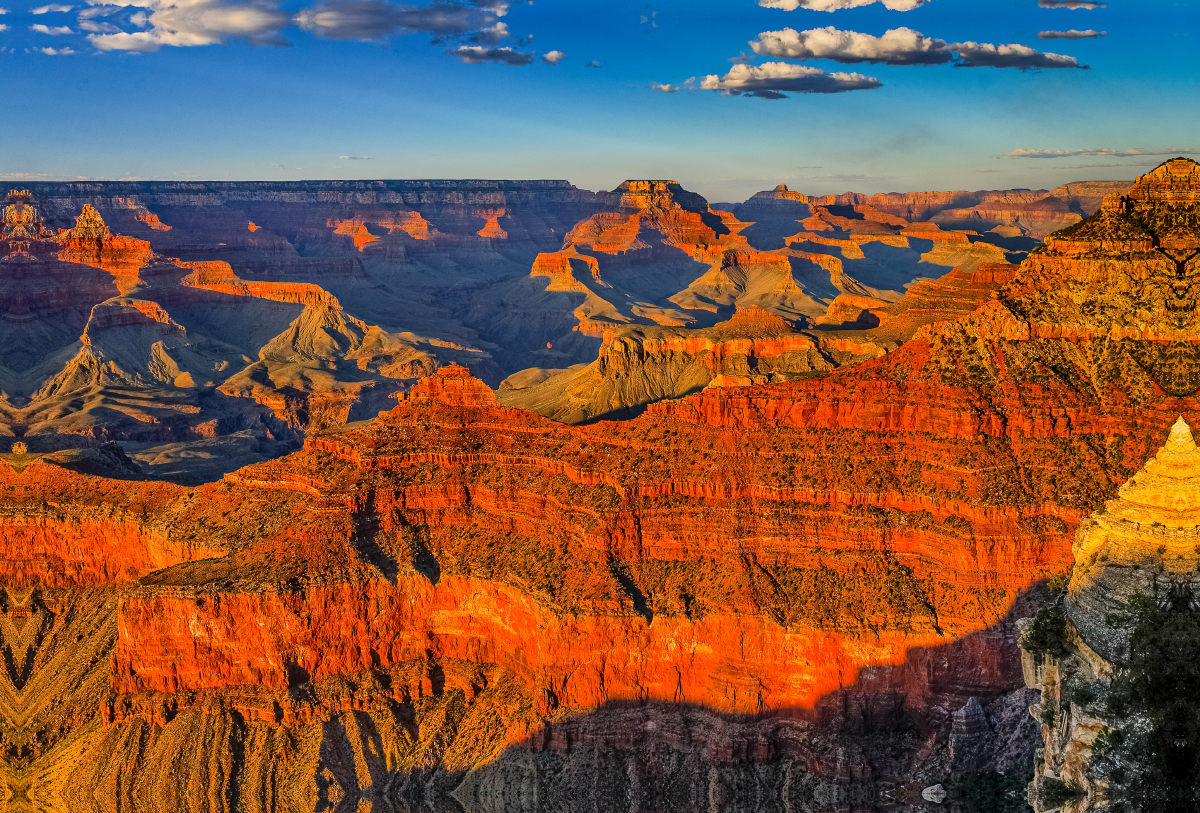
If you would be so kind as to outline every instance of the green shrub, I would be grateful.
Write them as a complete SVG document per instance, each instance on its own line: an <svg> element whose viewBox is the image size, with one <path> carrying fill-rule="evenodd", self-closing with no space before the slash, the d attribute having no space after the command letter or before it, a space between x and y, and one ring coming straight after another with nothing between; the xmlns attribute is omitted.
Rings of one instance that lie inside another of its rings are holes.
<svg viewBox="0 0 1200 813"><path fill-rule="evenodd" d="M1156 600L1142 595L1132 597L1125 612L1110 616L1108 623L1129 635L1128 656L1115 662L1114 676L1104 699L1103 713L1112 726L1101 733L1092 745L1092 770L1109 784L1111 808L1115 813L1179 813L1200 809L1200 788L1195 778L1200 775L1200 700L1195 689L1200 683L1200 605L1189 585L1175 585L1165 597Z"/></svg>
<svg viewBox="0 0 1200 813"><path fill-rule="evenodd" d="M1073 703L1081 707L1087 707L1097 699L1096 694L1092 686L1088 684L1080 684L1073 689L1071 695L1071 699Z"/></svg>
<svg viewBox="0 0 1200 813"><path fill-rule="evenodd" d="M1085 794L1076 784L1051 778L1044 778L1038 786L1038 798L1044 808L1060 807L1069 803L1077 801L1083 798Z"/></svg>
<svg viewBox="0 0 1200 813"><path fill-rule="evenodd" d="M1020 646L1040 659L1047 656L1058 659L1067 655L1066 614L1061 602L1057 602L1039 610L1032 623L1020 639Z"/></svg>

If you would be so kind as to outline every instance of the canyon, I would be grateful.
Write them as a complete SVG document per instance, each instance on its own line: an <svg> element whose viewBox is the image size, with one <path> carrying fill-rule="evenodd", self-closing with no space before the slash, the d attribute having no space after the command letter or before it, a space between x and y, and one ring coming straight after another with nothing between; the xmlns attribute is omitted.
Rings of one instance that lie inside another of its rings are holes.
<svg viewBox="0 0 1200 813"><path fill-rule="evenodd" d="M689 394L710 384L784 381L872 358L897 348L962 288L965 307L988 293L977 267L1018 262L1059 219L1038 220L1046 199L1083 212L1095 202L1095 182L1049 193L929 193L915 209L905 196L812 198L781 186L735 206L714 205L672 181L628 181L611 192L588 192L563 181L382 181L374 182L208 183L126 182L39 183L10 194L0 254L5 357L0 366L0 432L41 452L121 441L144 467L181 482L207 481L241 465L298 449L307 434L373 416L421 378L448 364L464 365L511 403L568 422L634 413L655 400ZM960 218L941 227L922 218L998 199L1019 217L975 222ZM608 382L602 394L580 394L598 374Z"/></svg>
<svg viewBox="0 0 1200 813"><path fill-rule="evenodd" d="M1175 158L1128 184L1087 183L1053 191L813 198L780 186L735 206L714 206L670 181L630 181L605 194L556 182L399 182L42 184L8 198L0 273L6 291L3 426L15 445L0 467L0 652L0 796L11 810L78 811L873 809L917 804L938 785L952 807L996 782L1025 791L1041 729L1018 646L1023 620L1051 599L1045 580L1071 571L1075 533L1162 446L1178 416L1200 416L1199 296L1188 261L1200 197L1200 164Z"/></svg>

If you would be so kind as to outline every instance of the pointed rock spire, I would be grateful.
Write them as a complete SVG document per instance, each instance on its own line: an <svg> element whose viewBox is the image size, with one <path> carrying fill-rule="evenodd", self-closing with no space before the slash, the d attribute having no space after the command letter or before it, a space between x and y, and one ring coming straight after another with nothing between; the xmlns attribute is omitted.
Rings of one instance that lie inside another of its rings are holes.
<svg viewBox="0 0 1200 813"><path fill-rule="evenodd" d="M1124 520L1144 525L1183 529L1195 528L1200 522L1200 450L1195 443L1189 424L1180 416L1171 429L1167 442L1151 460L1120 489L1118 499L1107 504L1108 513Z"/></svg>
<svg viewBox="0 0 1200 813"><path fill-rule="evenodd" d="M1107 624L1109 616L1122 611L1133 594L1160 595L1165 586L1192 577L1200 563L1200 453L1187 422L1181 416L1174 424L1164 445L1146 465L1119 489L1119 496L1082 522L1074 541L1075 564L1066 604L1069 618L1088 647L1110 662L1121 653L1126 633Z"/></svg>

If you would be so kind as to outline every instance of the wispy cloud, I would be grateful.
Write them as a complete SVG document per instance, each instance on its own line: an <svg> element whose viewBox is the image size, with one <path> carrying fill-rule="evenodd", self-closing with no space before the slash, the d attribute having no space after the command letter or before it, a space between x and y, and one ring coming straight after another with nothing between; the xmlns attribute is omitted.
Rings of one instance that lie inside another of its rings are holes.
<svg viewBox="0 0 1200 813"><path fill-rule="evenodd" d="M65 13L72 10L74 6L55 4L51 4L32 9L30 13L34 15L40 15L48 13Z"/></svg>
<svg viewBox="0 0 1200 813"><path fill-rule="evenodd" d="M745 95L768 99L786 99L786 92L828 94L881 87L882 83L877 79L856 73L828 73L820 69L780 62L769 62L758 66L741 64L733 66L725 76L708 75L701 82L701 89L724 91L725 95Z"/></svg>
<svg viewBox="0 0 1200 813"><path fill-rule="evenodd" d="M71 28L67 26L60 26L52 27L40 24L30 25L30 29L36 32L51 35L67 35L73 33Z"/></svg>
<svg viewBox="0 0 1200 813"><path fill-rule="evenodd" d="M496 45L511 36L506 23L502 22L498 22L493 25L479 29L471 38L470 42L477 44L488 45Z"/></svg>
<svg viewBox="0 0 1200 813"><path fill-rule="evenodd" d="M1189 155L1200 154L1200 150L1189 148L1159 149L1136 149L1121 150L1110 148L1087 148L1068 150L1017 148L1003 153L1005 157L1050 159L1085 156L1126 157L1151 157L1169 155Z"/></svg>
<svg viewBox="0 0 1200 813"><path fill-rule="evenodd" d="M814 176L811 180L820 181L836 181L853 182L866 181L893 180L901 176L887 175L844 174L829 174L822 176Z"/></svg>
<svg viewBox="0 0 1200 813"><path fill-rule="evenodd" d="M486 48L478 46L462 46L445 51L447 54L458 58L463 62L469 64L481 64L485 62L495 62L515 66L523 66L532 63L534 58L533 54L514 51L511 47L495 48Z"/></svg>
<svg viewBox="0 0 1200 813"><path fill-rule="evenodd" d="M787 10L805 9L830 12L846 9L856 8L870 5L876 2L882 2L885 8L895 11L912 11L930 0L758 0L758 6Z"/></svg>
<svg viewBox="0 0 1200 813"><path fill-rule="evenodd" d="M1063 68L1088 69L1088 65L1082 65L1074 57L1038 51L1030 47L1018 44L998 45L983 43L965 42L951 44L949 47L960 55L956 67L978 67L1015 68L1022 71L1041 69L1058 69Z"/></svg>
<svg viewBox="0 0 1200 813"><path fill-rule="evenodd" d="M1078 30L1073 29L1065 31L1058 31L1052 30L1039 32L1038 39L1078 39L1093 38L1107 35L1107 31L1096 31L1091 29L1085 30Z"/></svg>
<svg viewBox="0 0 1200 813"><path fill-rule="evenodd" d="M653 90L665 93L675 93L679 91L679 87L668 84L654 83L650 86Z"/></svg>
<svg viewBox="0 0 1200 813"><path fill-rule="evenodd" d="M440 36L460 35L479 30L493 21L490 15L477 8L445 4L422 7L392 4L381 0L326 0L296 14L293 20L300 29L328 39L349 40L377 40L404 33L425 32ZM500 23L505 36L508 29Z"/></svg>
<svg viewBox="0 0 1200 813"><path fill-rule="evenodd" d="M47 47L36 49L46 55L54 56L61 55L71 55L76 52L70 47L57 48Z"/></svg>
<svg viewBox="0 0 1200 813"><path fill-rule="evenodd" d="M82 31L103 34L112 34L121 33L122 29L113 24L92 19L81 18L78 22L78 26Z"/></svg>
<svg viewBox="0 0 1200 813"><path fill-rule="evenodd" d="M1039 0L1038 5L1039 8L1059 8L1081 10L1093 10L1099 8L1107 8L1106 4L1089 0Z"/></svg>
<svg viewBox="0 0 1200 813"><path fill-rule="evenodd" d="M543 54L542 59L546 64L555 65L566 58L566 56L562 51L554 50Z"/></svg>
<svg viewBox="0 0 1200 813"><path fill-rule="evenodd" d="M585 64L585 67L592 68L601 68L601 63L597 60L594 59Z"/></svg>
<svg viewBox="0 0 1200 813"><path fill-rule="evenodd" d="M852 31L845 31L829 26L798 32L790 28L760 33L758 39L749 43L754 53L773 57L805 60L814 59L828 59L845 64L864 63L899 65L925 65L946 63L953 58L951 51L943 40L926 37L919 32L906 28L888 30L881 38Z"/></svg>
<svg viewBox="0 0 1200 813"><path fill-rule="evenodd" d="M373 160L372 157L347 155L339 156L339 160L349 160L353 161L368 160Z"/></svg>

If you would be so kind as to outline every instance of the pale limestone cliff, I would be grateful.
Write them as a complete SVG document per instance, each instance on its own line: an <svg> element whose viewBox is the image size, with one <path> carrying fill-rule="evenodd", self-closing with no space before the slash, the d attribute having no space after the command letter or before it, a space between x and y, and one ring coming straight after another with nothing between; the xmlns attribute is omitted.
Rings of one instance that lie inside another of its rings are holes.
<svg viewBox="0 0 1200 813"><path fill-rule="evenodd" d="M1175 586L1200 584L1200 454L1187 423L1180 417L1172 427L1167 442L1145 466L1120 488L1118 496L1080 524L1073 547L1075 563L1065 601L1064 647L1056 654L1025 650L1022 660L1028 686L1042 690L1042 703L1031 710L1041 723L1045 747L1038 752L1030 798L1039 813L1064 806L1046 787L1060 783L1077 796L1068 807L1074 813L1105 808L1108 786L1092 769L1093 743L1114 720L1105 719L1106 705L1096 702L1106 694L1117 664L1127 655L1128 634L1112 620L1127 611L1135 594L1160 599Z"/></svg>

